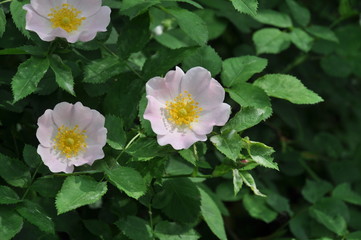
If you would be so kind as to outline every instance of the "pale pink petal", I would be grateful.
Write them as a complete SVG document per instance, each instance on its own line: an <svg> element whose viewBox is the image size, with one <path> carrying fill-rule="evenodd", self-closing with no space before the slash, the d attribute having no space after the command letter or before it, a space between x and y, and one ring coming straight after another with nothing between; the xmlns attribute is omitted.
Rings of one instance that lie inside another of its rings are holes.
<svg viewBox="0 0 361 240"><path fill-rule="evenodd" d="M53 120L57 126L57 127L66 126L71 126L70 124L71 122L73 105L69 103L65 102L60 102L62 103L58 103L54 108L53 113Z"/></svg>
<svg viewBox="0 0 361 240"><path fill-rule="evenodd" d="M101 7L101 0L67 0L67 3L71 5L81 12L81 16L88 17L93 15L97 12L98 12Z"/></svg>
<svg viewBox="0 0 361 240"><path fill-rule="evenodd" d="M178 67L177 66L175 71L170 71L166 74L165 79L166 85L169 90L172 99L173 99L178 96L181 92L181 82L184 75L184 73L182 69Z"/></svg>
<svg viewBox="0 0 361 240"><path fill-rule="evenodd" d="M187 132L180 132L176 131L169 133L165 135L157 135L157 141L159 145L163 146L169 144L175 149L177 150L186 149L190 147L193 143L200 141L206 141L207 138L206 135L199 135L189 130L185 131Z"/></svg>
<svg viewBox="0 0 361 240"><path fill-rule="evenodd" d="M25 29L27 30L36 32L42 40L47 41L51 41L55 39L54 35L50 34L53 29L49 20L41 16L36 12L34 10L29 3L28 5L24 5L23 9L27 10L26 17L26 24Z"/></svg>
<svg viewBox="0 0 361 240"><path fill-rule="evenodd" d="M153 97L159 101L160 103L164 103L167 101L171 101L176 97L179 95L180 91L180 82L184 73L178 66L175 71L170 71L166 74L165 78L157 77L155 77L149 80L146 84L146 89L147 95L149 95Z"/></svg>
<svg viewBox="0 0 361 240"><path fill-rule="evenodd" d="M107 134L107 130L104 126L105 122L105 120L104 116L99 113L99 112L95 110L91 110L91 111L93 115L92 120L88 126L84 129L86 132L87 137L86 141L88 146L91 146L96 145L102 147L106 144Z"/></svg>
<svg viewBox="0 0 361 240"><path fill-rule="evenodd" d="M60 172L70 173L74 171L74 166L70 165L68 165L68 160L63 158L64 159L59 158L56 154L54 150L51 148L47 148L40 145L39 145L37 149L37 153L41 156L41 158L45 165L49 167L50 171L55 173Z"/></svg>
<svg viewBox="0 0 361 240"><path fill-rule="evenodd" d="M88 107L82 106L84 105L80 102L78 102L73 105L71 117L70 122L70 126L79 126L79 130L83 130L86 129L93 119L93 114L92 110ZM104 127L104 123L103 121L103 125Z"/></svg>
<svg viewBox="0 0 361 240"><path fill-rule="evenodd" d="M207 69L200 67L194 67L187 71L183 77L181 83L181 92L188 91L192 96L194 98L201 94L206 94L207 90L208 89L212 79L211 74Z"/></svg>
<svg viewBox="0 0 361 240"><path fill-rule="evenodd" d="M148 101L148 104L145 110L143 117L148 120L150 121L153 131L157 134L165 134L169 131L166 128L166 126L164 114L164 108L165 106L163 105L152 96L148 95L147 97Z"/></svg>
<svg viewBox="0 0 361 240"><path fill-rule="evenodd" d="M108 6L103 6L93 15L89 17L85 20L83 22L79 29L80 32L103 32L107 31L107 26L109 25L110 21L110 16L111 10Z"/></svg>
<svg viewBox="0 0 361 240"><path fill-rule="evenodd" d="M38 128L36 134L37 137L41 145L45 147L51 147L52 143L52 140L55 135L57 131L57 127L55 125L53 121L52 114L53 111L48 109L45 112L38 120Z"/></svg>
<svg viewBox="0 0 361 240"><path fill-rule="evenodd" d="M160 77L155 77L151 79L146 83L146 91L148 96L151 96L156 99L161 103L165 104L166 101L168 101L172 100L168 87L166 85L165 79Z"/></svg>
<svg viewBox="0 0 361 240"><path fill-rule="evenodd" d="M80 166L85 164L92 165L96 159L97 160L104 158L104 153L101 146L94 146L96 145L88 147L87 147L86 151L78 156L78 157L72 159L71 162L76 166Z"/></svg>
<svg viewBox="0 0 361 240"><path fill-rule="evenodd" d="M82 130L86 128L89 124L92 119L93 115L93 114L90 109L90 108L84 106L79 102L73 105L73 104L72 104L64 102L57 104L54 108L53 115L53 119L57 126L60 127L64 125L64 126L69 127L74 127L78 125L80 130Z"/></svg>
<svg viewBox="0 0 361 240"><path fill-rule="evenodd" d="M81 32L78 38L79 41L86 42L93 40L95 38L97 34L97 32Z"/></svg>
<svg viewBox="0 0 361 240"><path fill-rule="evenodd" d="M211 109L215 107L224 101L225 96L225 92L223 88L220 84L219 82L214 79L211 79L210 83L206 89L205 89L197 95L194 96L194 100L198 102L199 102L199 106L203 108L205 110Z"/></svg>
<svg viewBox="0 0 361 240"><path fill-rule="evenodd" d="M207 111L203 111L200 116L197 122L191 124L192 128L192 130L196 133L201 135L204 134L209 134L212 130L214 125L219 126L223 126L228 121L230 114L230 105L229 105L225 103L221 103L212 109Z"/></svg>
<svg viewBox="0 0 361 240"><path fill-rule="evenodd" d="M66 0L31 0L30 3L33 8L37 13L46 18L50 18L48 16L51 12L51 10L49 10L56 7L57 6L61 6L64 2L65 4Z"/></svg>

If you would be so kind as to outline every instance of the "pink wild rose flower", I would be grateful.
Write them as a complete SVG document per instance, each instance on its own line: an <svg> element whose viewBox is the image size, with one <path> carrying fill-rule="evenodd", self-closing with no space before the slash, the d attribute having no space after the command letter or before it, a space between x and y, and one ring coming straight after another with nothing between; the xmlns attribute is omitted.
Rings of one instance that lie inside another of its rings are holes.
<svg viewBox="0 0 361 240"><path fill-rule="evenodd" d="M26 28L27 30L36 32L43 41L53 41L56 37L65 38L68 42L73 43L77 41L87 42L95 38L97 32L105 32L107 27L110 22L110 8L106 6L101 6L101 0L31 0L29 4L24 5L23 9L27 10L26 19Z"/></svg>
<svg viewBox="0 0 361 240"><path fill-rule="evenodd" d="M103 148L106 142L107 130L104 126L105 120L104 116L97 111L84 106L79 102L72 104L63 102L56 105L53 110L48 109L38 120L38 127L36 135L40 143L38 147L37 151L45 165L47 165L52 172L61 172L70 173L74 171L74 166L78 166L86 164L92 165L94 161L104 157Z"/></svg>
<svg viewBox="0 0 361 240"><path fill-rule="evenodd" d="M212 78L209 71L201 67L194 67L185 73L177 66L175 71L169 71L164 78L159 77L155 77L149 80L146 85L148 104L145 110L144 118L150 121L152 129L157 135L157 140L160 145L171 144L173 148L177 150L189 148L194 143L198 141L206 141L207 136L212 130L214 126L222 126L228 121L230 113L230 105L223 103L225 96L225 91L218 81Z"/></svg>

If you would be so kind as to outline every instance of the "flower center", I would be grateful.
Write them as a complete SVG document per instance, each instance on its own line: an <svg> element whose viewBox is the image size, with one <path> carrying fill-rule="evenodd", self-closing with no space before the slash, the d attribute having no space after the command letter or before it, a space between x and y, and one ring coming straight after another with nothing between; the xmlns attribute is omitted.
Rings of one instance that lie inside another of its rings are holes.
<svg viewBox="0 0 361 240"><path fill-rule="evenodd" d="M85 135L86 131L85 130L81 131L79 130L77 124L74 128L70 128L63 126L61 126L58 130L57 134L54 139L55 143L53 147L56 151L57 150L67 158L75 157L82 151L87 147L86 140L87 136Z"/></svg>
<svg viewBox="0 0 361 240"><path fill-rule="evenodd" d="M77 16L82 13L80 11L69 4L62 4L61 7L52 8L50 14L48 14L52 23L52 27L55 28L59 27L63 29L68 32L71 32L78 29L79 26L81 25L82 21L86 19L85 17L81 17Z"/></svg>
<svg viewBox="0 0 361 240"><path fill-rule="evenodd" d="M202 111L203 109L199 107L199 103L194 100L191 94L190 94L186 91L183 92L185 93L181 93L171 101L167 101L166 104L166 109L168 114L167 117L168 120L178 126L185 126L192 127L189 125L193 122L198 122L199 115Z"/></svg>

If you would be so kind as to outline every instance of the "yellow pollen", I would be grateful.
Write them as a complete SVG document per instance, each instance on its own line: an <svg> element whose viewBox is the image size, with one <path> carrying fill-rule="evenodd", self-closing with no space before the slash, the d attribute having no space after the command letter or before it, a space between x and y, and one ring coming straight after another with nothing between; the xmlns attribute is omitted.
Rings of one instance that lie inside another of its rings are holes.
<svg viewBox="0 0 361 240"><path fill-rule="evenodd" d="M71 5L69 4L62 4L60 8L58 5L58 7L50 9L51 13L47 15L50 17L50 21L52 22L52 27L55 28L59 27L63 29L68 32L71 32L78 29L79 26L81 25L82 21L86 19L85 17L79 17L78 15L82 13Z"/></svg>
<svg viewBox="0 0 361 240"><path fill-rule="evenodd" d="M84 151L87 146L86 141L87 136L85 135L86 131L85 130L81 131L79 130L77 124L74 128L70 128L63 126L61 126L58 130L57 134L54 139L54 144L53 148L58 151L67 158L76 157L80 152Z"/></svg>
<svg viewBox="0 0 361 240"><path fill-rule="evenodd" d="M185 92L181 93L171 101L167 101L166 104L166 108L168 115L168 120L178 126L182 127L186 126L191 128L190 124L194 122L198 122L199 115L203 110L202 108L198 107L199 103L194 100L191 94L190 95L187 91L183 91Z"/></svg>

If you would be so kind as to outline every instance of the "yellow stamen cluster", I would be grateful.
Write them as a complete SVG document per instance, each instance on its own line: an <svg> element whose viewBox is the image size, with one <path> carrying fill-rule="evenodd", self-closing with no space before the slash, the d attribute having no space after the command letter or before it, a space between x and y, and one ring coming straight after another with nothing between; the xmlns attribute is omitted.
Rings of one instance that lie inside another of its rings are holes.
<svg viewBox="0 0 361 240"><path fill-rule="evenodd" d="M68 33L78 29L79 26L81 25L82 21L86 19L85 17L79 17L78 15L82 13L71 5L69 4L63 4L61 5L63 6L50 9L51 13L47 15L50 17L50 21L52 22L52 27L55 28L59 27L63 29L68 32Z"/></svg>
<svg viewBox="0 0 361 240"><path fill-rule="evenodd" d="M87 136L85 135L86 131L85 130L81 131L79 129L77 125L73 128L69 128L64 126L61 126L58 130L57 134L54 139L54 144L53 148L58 151L67 158L75 157L82 151L84 151L87 146L86 141Z"/></svg>
<svg viewBox="0 0 361 240"><path fill-rule="evenodd" d="M167 101L166 103L166 107L168 120L178 126L185 127L185 126L190 127L191 122L198 122L199 115L202 111L203 109L199 107L199 103L197 102L193 99L191 94L186 91L183 92L185 93L181 93L171 101Z"/></svg>

